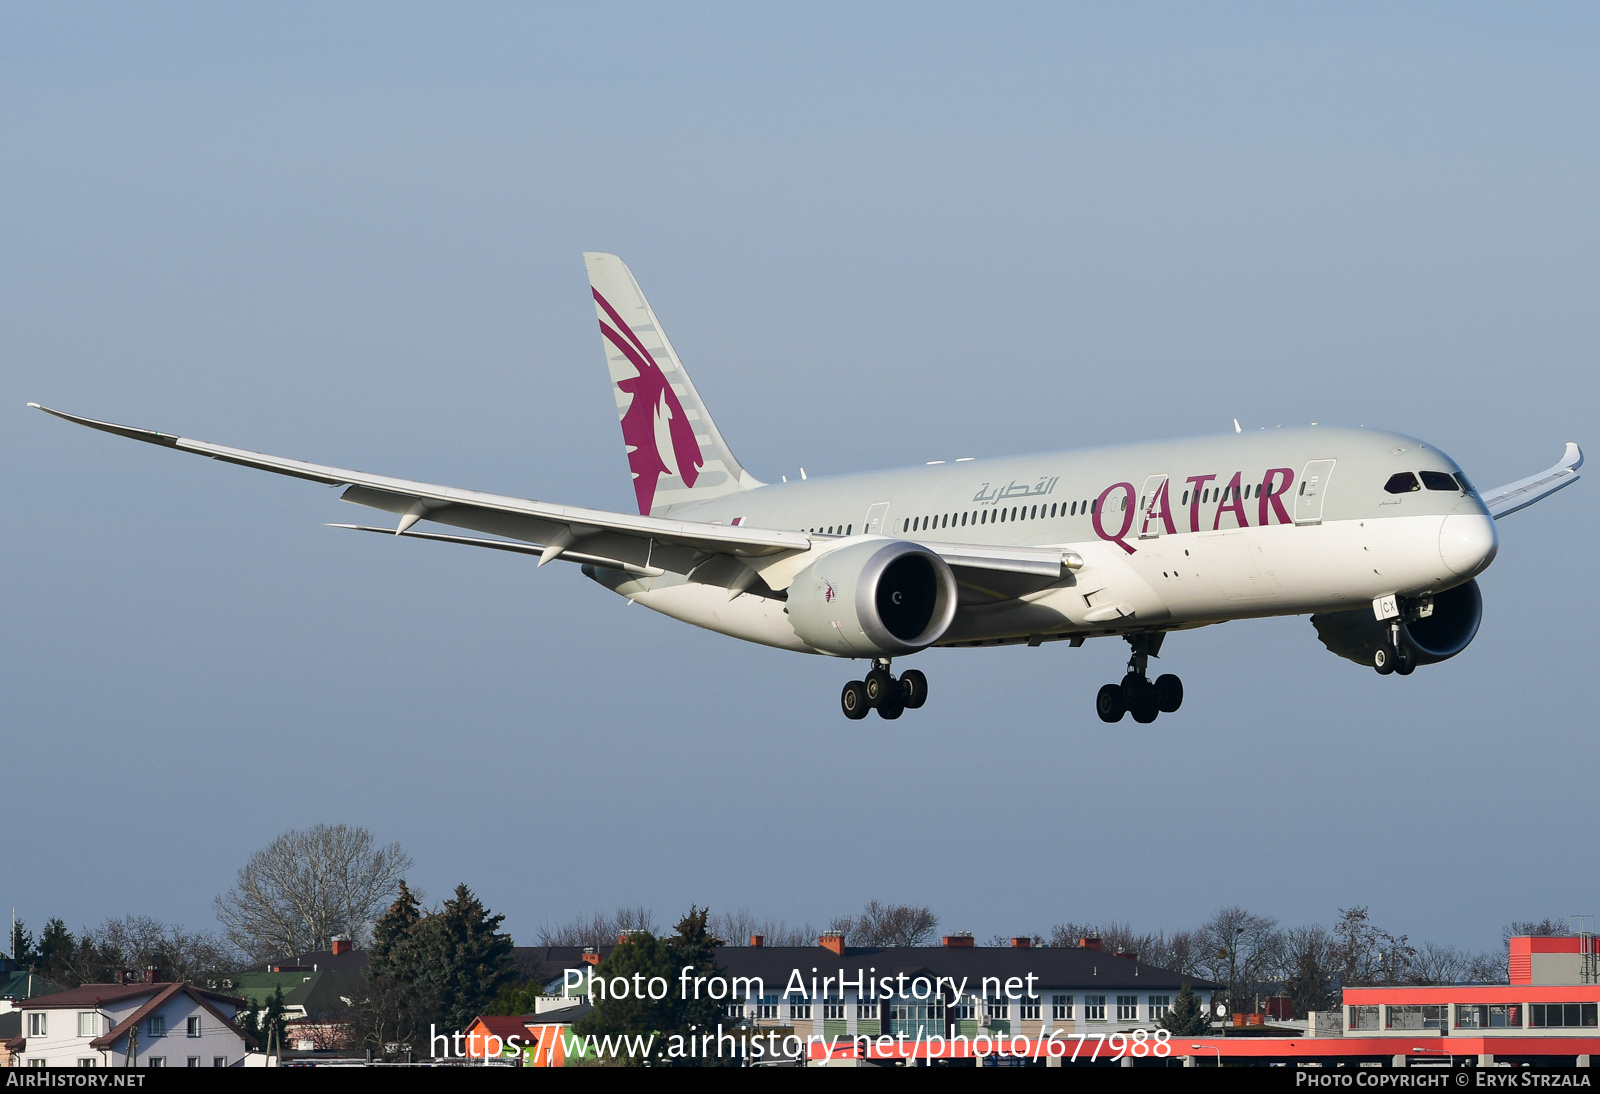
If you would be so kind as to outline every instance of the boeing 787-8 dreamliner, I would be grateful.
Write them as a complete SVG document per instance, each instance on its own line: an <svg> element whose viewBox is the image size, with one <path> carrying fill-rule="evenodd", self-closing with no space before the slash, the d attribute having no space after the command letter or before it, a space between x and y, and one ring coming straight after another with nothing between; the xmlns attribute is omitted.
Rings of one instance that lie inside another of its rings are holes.
<svg viewBox="0 0 1600 1094"><path fill-rule="evenodd" d="M1570 442L1560 462L1538 475L1480 494L1447 454L1410 436L1376 430L1315 426L1146 443L956 462L771 484L754 479L730 450L628 267L613 254L585 254L639 513L581 508L409 481L285 459L33 407L87 427L259 469L344 487L342 499L396 515L392 528L353 524L336 527L476 546L577 563L594 582L665 615L740 639L796 652L860 659L871 669L842 688L844 714L896 718L928 697L927 679L914 668L893 676L890 662L931 647L974 647L1118 637L1131 647L1126 676L1096 694L1098 716L1147 723L1182 704L1178 676L1148 677L1148 664L1170 632L1236 619L1307 613L1328 650L1357 663L1400 676L1462 652L1481 622L1481 598L1475 579L1497 552L1496 521L1576 481L1582 453ZM424 521L478 533L471 536L419 530Z"/></svg>

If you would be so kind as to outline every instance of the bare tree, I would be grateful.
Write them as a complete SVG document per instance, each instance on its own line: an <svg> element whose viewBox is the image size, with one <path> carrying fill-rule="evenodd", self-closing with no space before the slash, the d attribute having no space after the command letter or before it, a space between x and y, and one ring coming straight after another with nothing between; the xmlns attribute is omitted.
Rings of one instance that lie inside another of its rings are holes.
<svg viewBox="0 0 1600 1094"><path fill-rule="evenodd" d="M1253 1002L1256 994L1276 994L1285 976L1283 937L1274 918L1251 913L1238 905L1219 909L1196 933L1199 940L1195 964L1201 975L1230 987L1229 1009L1233 1011Z"/></svg>
<svg viewBox="0 0 1600 1094"><path fill-rule="evenodd" d="M1077 947L1081 938L1099 938L1103 949L1108 952L1136 954L1142 963L1190 976L1200 975L1196 965L1196 941L1194 932L1180 930L1169 936L1163 931L1149 932L1136 930L1129 922L1111 920L1101 924L1067 922L1058 924L1051 929L1047 945L1054 947Z"/></svg>
<svg viewBox="0 0 1600 1094"><path fill-rule="evenodd" d="M547 924L539 928L539 945L544 946L606 946L615 944L624 932L641 930L656 933L657 925L652 909L641 905L633 907L622 907L612 914L601 913L581 914L568 923L553 925Z"/></svg>
<svg viewBox="0 0 1600 1094"><path fill-rule="evenodd" d="M923 946L932 942L938 927L938 918L929 907L885 904L872 900L858 916L837 917L830 923L830 929L843 932L848 942L864 946L896 947Z"/></svg>
<svg viewBox="0 0 1600 1094"><path fill-rule="evenodd" d="M710 932L729 946L745 946L751 936L761 935L766 946L815 946L819 933L810 922L791 927L785 920L759 919L745 908L735 912L724 912L712 917Z"/></svg>
<svg viewBox="0 0 1600 1094"><path fill-rule="evenodd" d="M1499 980L1496 960L1488 954L1477 954L1458 947L1427 942L1418 946L1412 959L1408 978L1411 983L1422 985L1443 985L1494 982Z"/></svg>
<svg viewBox="0 0 1600 1094"><path fill-rule="evenodd" d="M256 960L329 949L334 936L347 935L359 945L367 941L373 921L389 901L401 876L413 863L396 842L380 847L366 828L325 824L284 833L255 855L240 869L235 887L216 898L215 904L229 941Z"/></svg>
<svg viewBox="0 0 1600 1094"><path fill-rule="evenodd" d="M83 930L66 964L65 979L72 984L110 982L121 970L140 972L152 966L163 980L203 983L236 969L242 964L241 955L217 935L165 923L150 916L132 915L108 919L97 928Z"/></svg>

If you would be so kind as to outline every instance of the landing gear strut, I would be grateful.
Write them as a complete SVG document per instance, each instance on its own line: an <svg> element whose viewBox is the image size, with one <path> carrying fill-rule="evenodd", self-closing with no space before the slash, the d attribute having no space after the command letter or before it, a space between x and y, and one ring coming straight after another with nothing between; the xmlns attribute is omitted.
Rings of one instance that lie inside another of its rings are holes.
<svg viewBox="0 0 1600 1094"><path fill-rule="evenodd" d="M875 659L874 666L863 681L851 681L845 685L841 697L841 706L846 716L852 720L864 718L871 710L876 709L881 717L890 720L900 717L904 710L920 708L926 701L928 690L926 676L918 670L908 669L897 678L890 673L890 660L886 658Z"/></svg>
<svg viewBox="0 0 1600 1094"><path fill-rule="evenodd" d="M1131 651L1126 674L1120 683L1103 685L1096 696L1096 711L1103 722L1112 723L1119 722L1125 713L1131 713L1135 721L1144 724L1152 723L1161 712L1176 712L1182 704L1183 688L1181 680L1174 674L1162 674L1152 684L1147 675L1149 657L1158 656L1164 633L1126 635Z"/></svg>

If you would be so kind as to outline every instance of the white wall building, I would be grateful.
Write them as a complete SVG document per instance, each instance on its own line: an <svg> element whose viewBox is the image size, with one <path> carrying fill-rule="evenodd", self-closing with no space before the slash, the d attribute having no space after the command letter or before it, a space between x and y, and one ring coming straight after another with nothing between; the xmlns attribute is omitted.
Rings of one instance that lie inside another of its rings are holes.
<svg viewBox="0 0 1600 1094"><path fill-rule="evenodd" d="M15 1055L18 1065L32 1067L89 1067L124 1066L132 1051L137 1067L238 1067L255 1042L233 1021L241 1001L184 983L92 984L19 1002L21 1033Z"/></svg>

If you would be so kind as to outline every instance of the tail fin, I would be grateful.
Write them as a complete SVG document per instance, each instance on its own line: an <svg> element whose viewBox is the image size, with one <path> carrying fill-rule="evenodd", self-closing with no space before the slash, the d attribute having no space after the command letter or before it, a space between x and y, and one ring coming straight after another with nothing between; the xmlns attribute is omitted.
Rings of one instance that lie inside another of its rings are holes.
<svg viewBox="0 0 1600 1094"><path fill-rule="evenodd" d="M640 512L657 516L678 506L765 485L748 475L732 455L627 265L615 255L585 252L585 258Z"/></svg>

